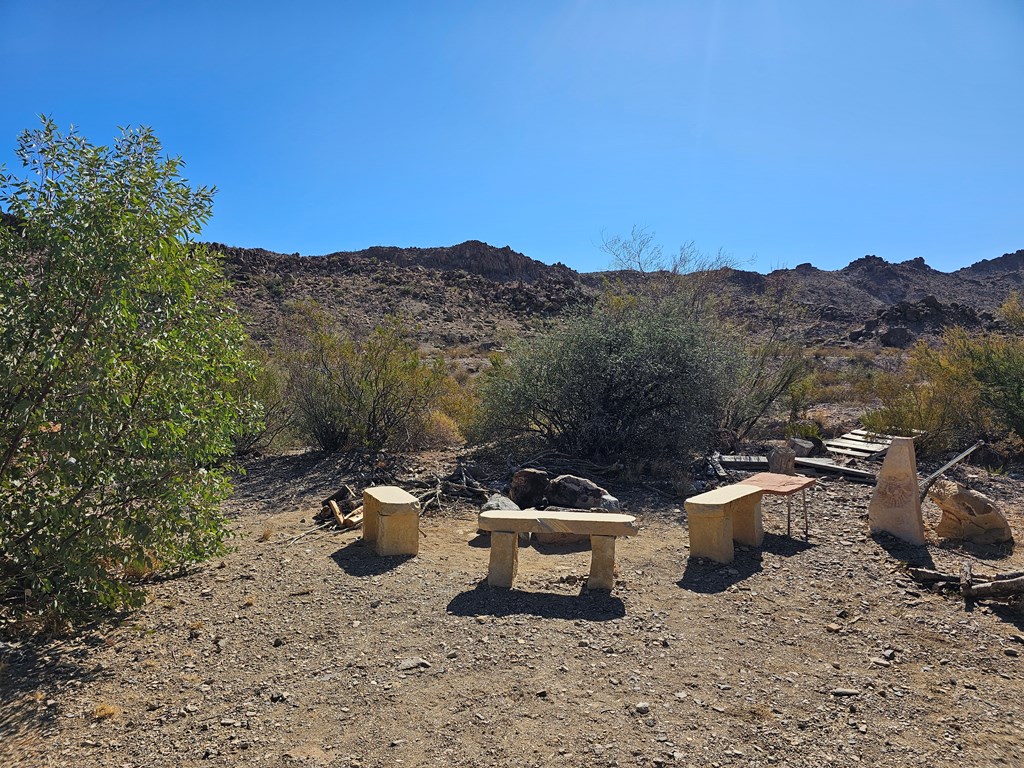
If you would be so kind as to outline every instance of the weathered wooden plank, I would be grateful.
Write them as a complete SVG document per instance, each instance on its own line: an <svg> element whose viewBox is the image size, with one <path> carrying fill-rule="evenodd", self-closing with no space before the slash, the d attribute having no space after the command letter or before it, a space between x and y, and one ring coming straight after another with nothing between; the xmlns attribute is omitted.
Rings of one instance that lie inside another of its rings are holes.
<svg viewBox="0 0 1024 768"><path fill-rule="evenodd" d="M730 467L734 468L747 467L752 467L759 468L768 466L768 461L766 457L760 456L734 455L724 456L719 456L719 460L723 467Z"/></svg>
<svg viewBox="0 0 1024 768"><path fill-rule="evenodd" d="M860 450L867 453L873 453L887 449L891 443L886 443L870 442L847 439L844 437L823 441L826 447L836 446Z"/></svg>
<svg viewBox="0 0 1024 768"><path fill-rule="evenodd" d="M829 459L805 457L797 457L795 462L797 467L803 467L822 472L829 472L842 475L856 479L874 481L876 475L872 472L839 465ZM719 460L724 467L735 469L747 468L758 469L765 469L769 465L766 457L737 455L735 456L721 456Z"/></svg>
<svg viewBox="0 0 1024 768"><path fill-rule="evenodd" d="M853 458L866 459L877 454L877 452L871 452L859 451L855 449L844 448L838 447L826 446L829 452L845 456L849 456Z"/></svg>
<svg viewBox="0 0 1024 768"><path fill-rule="evenodd" d="M869 471L838 465L826 459L805 457L807 458L796 458L797 467L801 466L826 472L830 472L840 474L854 478L874 481L876 477L874 473Z"/></svg>
<svg viewBox="0 0 1024 768"><path fill-rule="evenodd" d="M635 536L639 530L634 516L615 513L600 513L555 509L542 510L528 509L518 511L496 510L481 512L478 518L478 527L485 531L543 533L547 532L568 533L596 536Z"/></svg>

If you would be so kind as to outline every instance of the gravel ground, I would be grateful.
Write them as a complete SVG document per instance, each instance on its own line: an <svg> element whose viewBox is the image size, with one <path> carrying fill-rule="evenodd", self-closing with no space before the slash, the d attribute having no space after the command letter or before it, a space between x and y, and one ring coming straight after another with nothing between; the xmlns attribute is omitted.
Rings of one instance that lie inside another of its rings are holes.
<svg viewBox="0 0 1024 768"><path fill-rule="evenodd" d="M1019 605L973 604L917 586L901 570L905 562L955 570L968 558L979 572L1024 570L1023 554L908 545L866 535L870 487L824 477L810 498L811 537L786 536L783 501L766 499L764 547L740 550L730 566L688 559L687 526L678 505L615 488L643 525L639 537L618 541L618 582L610 595L587 592L588 550L522 548L515 590L499 591L486 586L487 540L476 535L474 508L465 503L424 518L421 554L413 559L375 557L356 532L311 531L314 512L340 479L324 471L268 458L253 465L228 507L238 534L237 550L180 578L150 585L150 603L117 624L94 628L62 641L23 640L0 643L0 755L8 766L412 766L807 766L869 764L876 766L1024 766L1024 618ZM1019 541L1024 534L1021 483L1014 478L961 469L957 477L1002 502ZM935 525L939 511L928 502L925 523Z"/></svg>

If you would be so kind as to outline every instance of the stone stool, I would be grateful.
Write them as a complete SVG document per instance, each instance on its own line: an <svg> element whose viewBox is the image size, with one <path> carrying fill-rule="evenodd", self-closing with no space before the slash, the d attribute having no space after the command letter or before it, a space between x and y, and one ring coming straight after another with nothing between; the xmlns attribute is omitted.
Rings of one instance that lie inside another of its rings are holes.
<svg viewBox="0 0 1024 768"><path fill-rule="evenodd" d="M404 555L417 555L419 546L419 529L418 525L420 509L419 501L407 491L395 486L376 486L364 490L363 531L363 541L375 543L375 552L381 556Z"/></svg>
<svg viewBox="0 0 1024 768"><path fill-rule="evenodd" d="M732 562L734 555L733 540L749 546L759 546L763 540L763 529L761 519L761 506L762 490L756 487L737 484L716 489L690 498L685 501L690 539L690 555L694 557L706 557L721 563Z"/></svg>

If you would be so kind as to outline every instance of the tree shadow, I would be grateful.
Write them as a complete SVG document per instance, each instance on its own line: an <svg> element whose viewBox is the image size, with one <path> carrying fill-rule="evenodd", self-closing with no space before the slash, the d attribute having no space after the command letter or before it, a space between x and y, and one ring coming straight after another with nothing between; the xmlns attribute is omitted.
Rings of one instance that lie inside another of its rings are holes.
<svg viewBox="0 0 1024 768"><path fill-rule="evenodd" d="M604 592L596 591L592 592L583 587L578 595L569 595L494 588L481 581L474 589L457 594L447 606L448 613L459 616L473 616L488 615L498 617L529 615L538 617L592 621L608 621L625 616L625 605L621 599Z"/></svg>
<svg viewBox="0 0 1024 768"><path fill-rule="evenodd" d="M0 741L4 741L4 747L16 748L26 753L45 748L44 736L55 728L62 713L55 707L48 705L40 692L57 687L69 680L88 682L97 678L103 672L102 667L89 665L90 646L99 645L103 641L97 634L74 638L74 643L37 641L33 639L0 643Z"/></svg>
<svg viewBox="0 0 1024 768"><path fill-rule="evenodd" d="M886 532L875 532L870 534L871 539L895 559L905 562L908 566L934 569L936 566L927 545L918 545L907 542Z"/></svg>
<svg viewBox="0 0 1024 768"><path fill-rule="evenodd" d="M384 556L378 556L372 546L366 543L361 538L349 543L332 553L331 558L337 565L349 575L357 577L377 576L392 570L414 557L413 555Z"/></svg>
<svg viewBox="0 0 1024 768"><path fill-rule="evenodd" d="M1014 626L1020 631L1024 632L1024 602L1013 603L1009 604L992 601L987 601L985 604L991 613L997 616L1003 621ZM1024 647L1020 650L1024 651Z"/></svg>
<svg viewBox="0 0 1024 768"><path fill-rule="evenodd" d="M944 550L963 553L982 560L1003 560L1013 555L1014 542L1009 542L1002 544L983 544L966 540L954 540L942 539L937 546Z"/></svg>

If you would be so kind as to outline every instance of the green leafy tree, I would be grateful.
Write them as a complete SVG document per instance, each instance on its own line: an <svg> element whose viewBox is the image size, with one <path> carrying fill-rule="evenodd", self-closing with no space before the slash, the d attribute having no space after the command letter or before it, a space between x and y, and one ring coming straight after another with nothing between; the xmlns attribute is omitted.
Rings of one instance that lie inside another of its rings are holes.
<svg viewBox="0 0 1024 768"><path fill-rule="evenodd" d="M218 505L230 489L220 460L232 451L232 437L245 408L232 396L242 364L243 329L228 300L220 262L191 240L210 215L213 189L191 186L180 176L181 160L164 157L158 140L149 129L123 130L112 146L92 146L73 130L64 134L47 118L40 128L22 133L16 152L26 170L24 179L0 170L0 207L7 209L0 230L0 581L3 610L27 610L61 619L95 609L136 605L144 596L125 576L179 567L222 551L227 532Z"/></svg>

